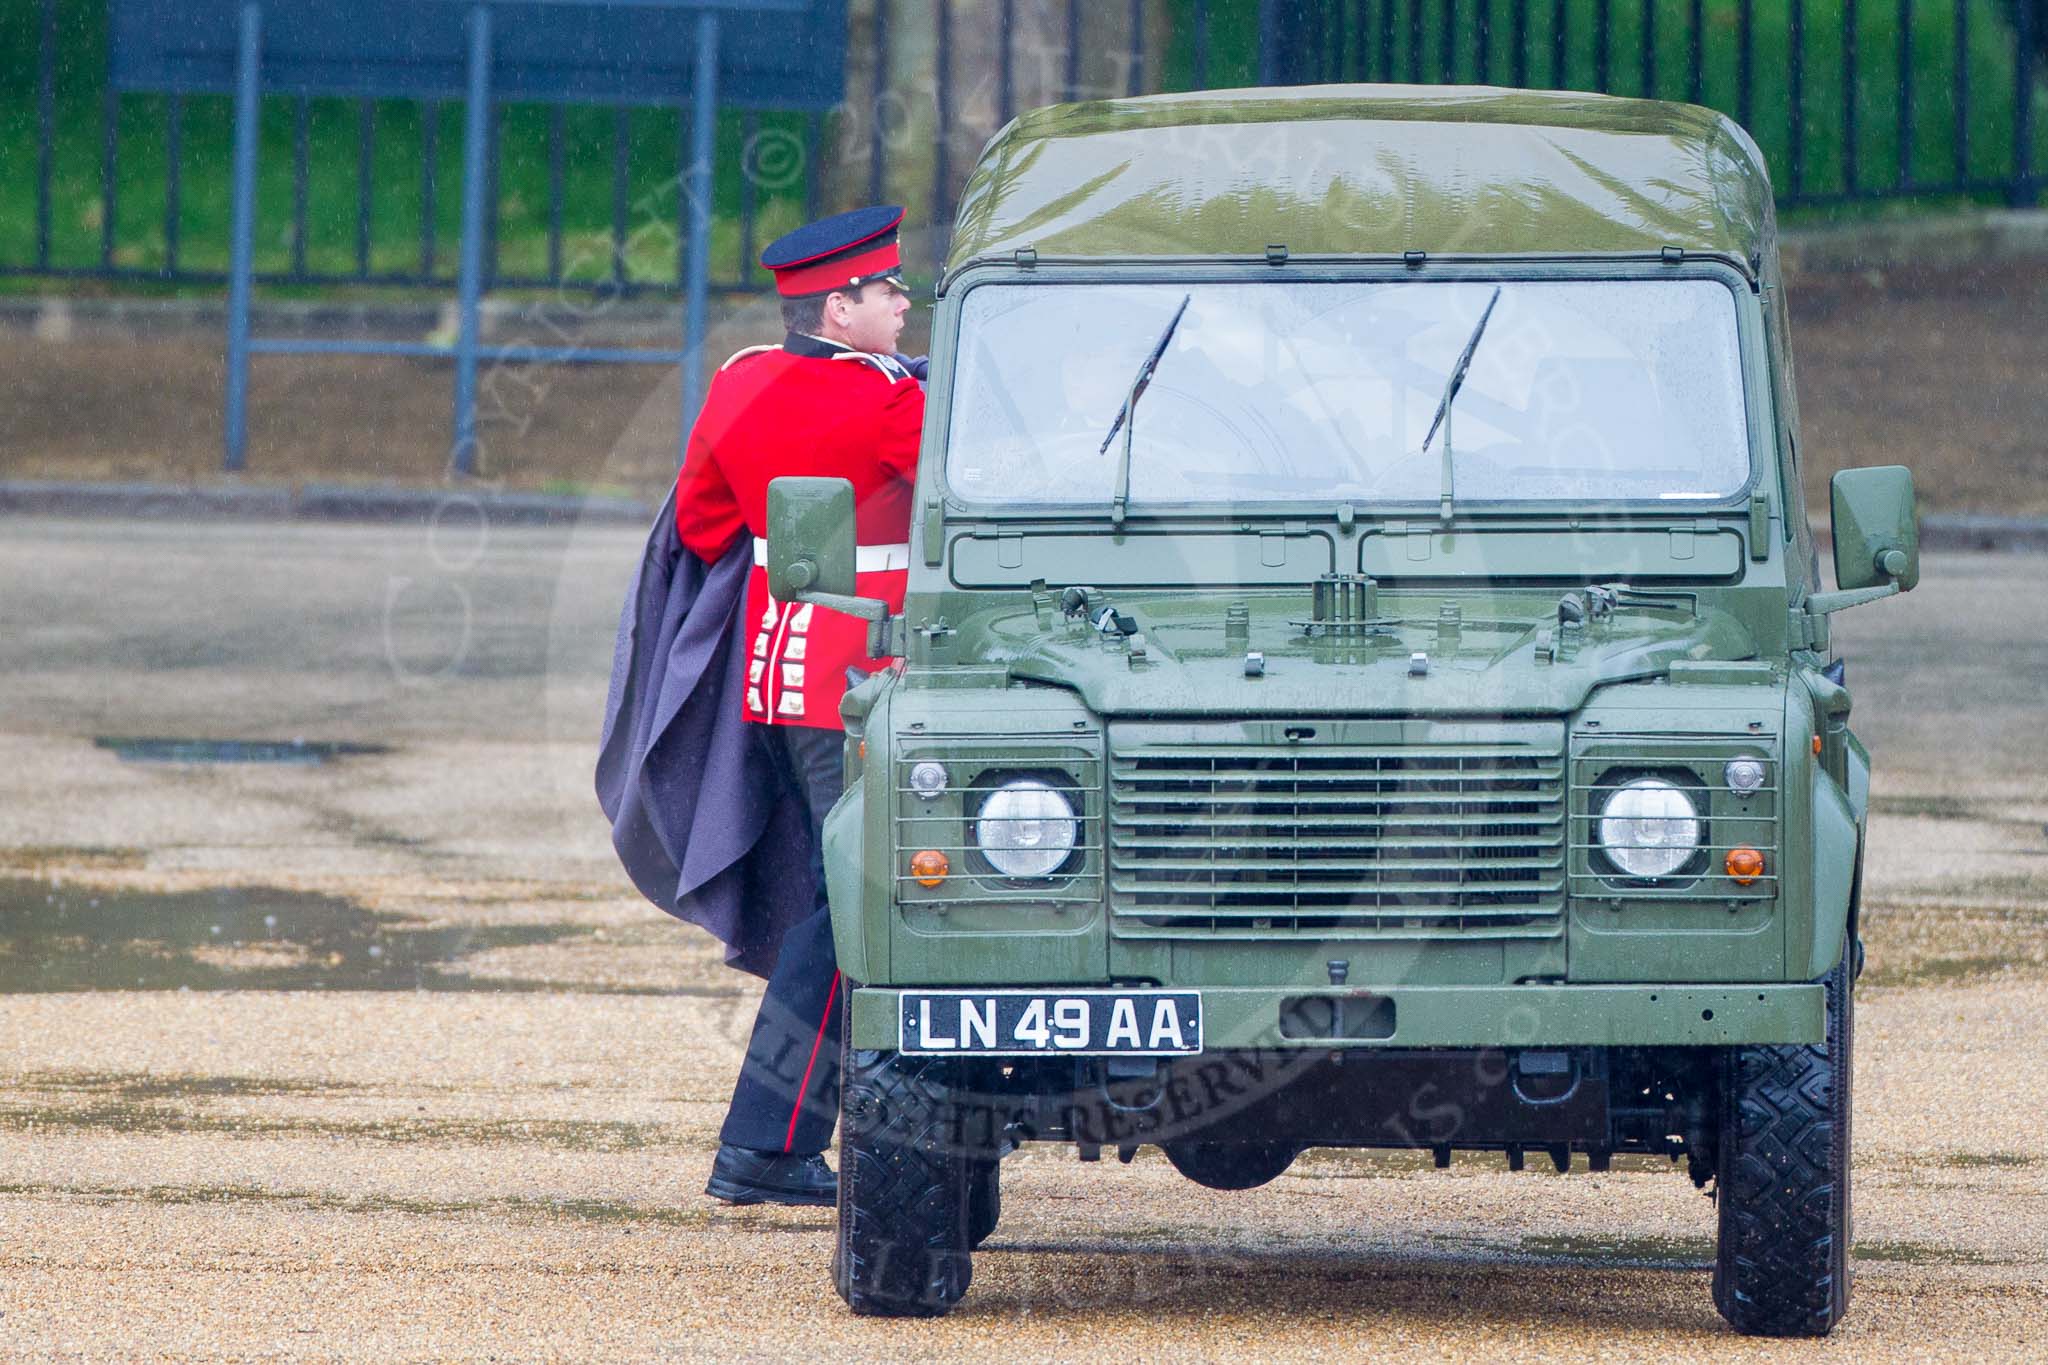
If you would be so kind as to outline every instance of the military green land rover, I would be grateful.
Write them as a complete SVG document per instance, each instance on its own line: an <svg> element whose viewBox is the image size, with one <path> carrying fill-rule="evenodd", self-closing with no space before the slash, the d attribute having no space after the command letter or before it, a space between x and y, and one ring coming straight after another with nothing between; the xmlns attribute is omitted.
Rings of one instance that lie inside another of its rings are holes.
<svg viewBox="0 0 2048 1365"><path fill-rule="evenodd" d="M1696 106L1485 89L1328 87L1114 100L1034 111L993 139L965 191L933 318L933 361L903 614L855 597L851 489L835 480L780 480L771 492L770 577L776 594L868 616L878 650L904 660L847 697L849 790L827 823L827 872L846 1004L837 1288L857 1313L942 1314L968 1289L971 1251L997 1225L1001 1157L1023 1142L1071 1143L1084 1161L1153 1144L1189 1179L1223 1190L1270 1182L1310 1146L1484 1152L1604 1170L1617 1153L1679 1158L1719 1206L1713 1300L1740 1331L1825 1334L1847 1303L1852 993L1869 766L1829 644L1830 613L1913 587L1919 571L1912 480L1902 467L1849 470L1832 484L1834 588L1825 590L1801 492L1797 418L1771 193L1756 146L1729 120Z"/></svg>

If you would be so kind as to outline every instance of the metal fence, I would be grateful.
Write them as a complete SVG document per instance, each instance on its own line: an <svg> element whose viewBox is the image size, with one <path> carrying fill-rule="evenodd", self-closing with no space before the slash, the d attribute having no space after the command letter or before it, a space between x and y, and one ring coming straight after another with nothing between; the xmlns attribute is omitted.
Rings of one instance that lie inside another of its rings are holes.
<svg viewBox="0 0 2048 1365"><path fill-rule="evenodd" d="M1756 136L1769 156L1781 205L1793 207L1957 194L1997 196L2017 206L2037 203L2048 162L2042 143L2040 7L2028 0L1517 0L1282 0L1262 6L1261 78L1275 84L1358 80L1537 86L1684 100L1725 110Z"/></svg>
<svg viewBox="0 0 2048 1365"><path fill-rule="evenodd" d="M905 199L941 234L980 140L1027 103L1219 85L1363 80L1544 86L1693 100L1726 109L1760 138L1788 207L1959 193L2036 204L2044 174L2039 17L2027 0L1129 0L978 0L974 5L868 0L851 10L849 103L828 116L722 111L716 287L759 290L758 246L785 226L856 200ZM34 171L0 186L0 275L204 285L227 281L223 101L118 94L104 78L104 0L2 0L33 52L33 92L0 127L5 160ZM280 95L264 99L264 164L281 168L265 189L256 279L268 285L451 287L455 274L460 109L434 102L312 100ZM690 156L687 112L493 105L485 271L489 287L673 293L682 279L680 175ZM929 52L932 70L905 71L906 52Z"/></svg>

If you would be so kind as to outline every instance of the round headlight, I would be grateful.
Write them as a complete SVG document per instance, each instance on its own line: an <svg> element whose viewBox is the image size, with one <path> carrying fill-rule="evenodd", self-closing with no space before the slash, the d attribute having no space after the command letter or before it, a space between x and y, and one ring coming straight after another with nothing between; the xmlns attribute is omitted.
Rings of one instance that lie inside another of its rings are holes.
<svg viewBox="0 0 2048 1365"><path fill-rule="evenodd" d="M1724 777L1729 788L1737 794L1745 796L1753 794L1762 787L1766 774L1764 765L1760 760L1749 757L1741 757L1729 761L1725 766Z"/></svg>
<svg viewBox="0 0 2048 1365"><path fill-rule="evenodd" d="M1608 858L1626 875L1646 879L1671 875L1686 864L1698 850L1700 838L1698 811L1684 791L1664 779L1645 777L1629 781L1611 793L1601 811L1598 828L1600 845Z"/></svg>
<svg viewBox="0 0 2048 1365"><path fill-rule="evenodd" d="M1073 808L1063 795L1040 780L1020 779L1007 783L986 797L975 823L975 839L983 855L999 874L1019 878L1049 877L1071 854L1078 834Z"/></svg>
<svg viewBox="0 0 2048 1365"><path fill-rule="evenodd" d="M936 799L948 786L948 773L943 765L936 761L926 760L913 765L909 775L909 784L916 795L925 800Z"/></svg>

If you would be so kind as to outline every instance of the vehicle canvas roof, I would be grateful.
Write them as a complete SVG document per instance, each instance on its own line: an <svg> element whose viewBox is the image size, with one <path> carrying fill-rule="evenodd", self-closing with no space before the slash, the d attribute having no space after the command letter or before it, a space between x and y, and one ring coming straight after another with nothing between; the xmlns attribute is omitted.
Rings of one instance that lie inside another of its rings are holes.
<svg viewBox="0 0 2048 1365"><path fill-rule="evenodd" d="M1270 243L1284 245L1292 255L1655 253L1668 246L1756 262L1775 275L1775 218L1763 157L1734 121L1701 106L1580 93L1435 86L1342 85L1204 92L1086 102L1035 109L1013 120L990 141L964 191L946 271L1029 247L1046 257L1263 257Z"/></svg>

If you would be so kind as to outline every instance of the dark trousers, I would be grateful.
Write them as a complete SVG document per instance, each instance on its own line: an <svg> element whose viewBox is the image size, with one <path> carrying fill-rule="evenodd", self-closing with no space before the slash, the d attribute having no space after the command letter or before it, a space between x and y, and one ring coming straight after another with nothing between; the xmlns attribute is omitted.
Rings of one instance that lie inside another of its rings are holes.
<svg viewBox="0 0 2048 1365"><path fill-rule="evenodd" d="M783 779L802 795L810 814L816 911L787 931L758 1012L720 1141L750 1149L809 1155L828 1147L837 1118L842 983L837 970L823 871L822 832L823 819L844 789L842 732L806 727L755 725Z"/></svg>

